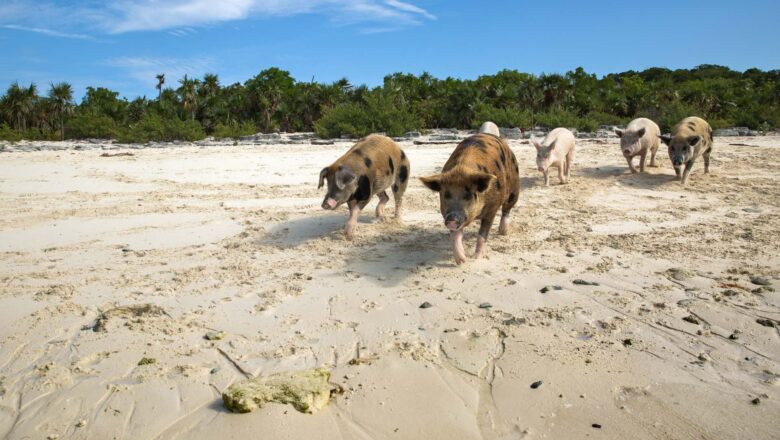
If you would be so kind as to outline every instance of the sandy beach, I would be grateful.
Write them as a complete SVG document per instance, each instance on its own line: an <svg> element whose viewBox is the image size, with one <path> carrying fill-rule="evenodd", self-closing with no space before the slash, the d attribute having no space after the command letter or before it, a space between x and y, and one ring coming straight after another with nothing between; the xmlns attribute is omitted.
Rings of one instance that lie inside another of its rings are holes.
<svg viewBox="0 0 780 440"><path fill-rule="evenodd" d="M102 149L0 153L0 439L199 439L216 438L327 439L780 439L780 241L780 137L716 138L710 175L698 163L685 189L676 182L664 147L659 152L661 167L640 175L630 174L615 139L579 140L570 184L545 187L534 163L535 149L522 139L509 142L520 163L521 193L508 236L491 235L488 258L456 267L438 208L438 198L415 178L439 171L457 142L435 145L400 144L410 159L413 177L405 198L404 225L373 218L376 198L362 214L353 242L343 240L346 209L326 213L319 207L325 192L316 189L319 170L341 155L352 143L224 146L109 150L133 155L101 157ZM325 367L344 392L317 414L302 414L289 405L273 403L245 415L226 411L220 393L242 378ZM467 255L473 255L477 227L466 234Z"/></svg>

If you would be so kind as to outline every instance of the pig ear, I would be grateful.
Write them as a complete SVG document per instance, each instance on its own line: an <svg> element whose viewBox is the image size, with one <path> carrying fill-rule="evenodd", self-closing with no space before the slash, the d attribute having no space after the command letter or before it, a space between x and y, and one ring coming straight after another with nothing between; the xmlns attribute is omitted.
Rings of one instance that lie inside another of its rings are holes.
<svg viewBox="0 0 780 440"><path fill-rule="evenodd" d="M541 148L541 141L537 139L532 136L530 139L531 144L536 148Z"/></svg>
<svg viewBox="0 0 780 440"><path fill-rule="evenodd" d="M702 138L701 136L697 135L693 136L689 136L687 140L689 145L691 146L695 146L699 143Z"/></svg>
<svg viewBox="0 0 780 440"><path fill-rule="evenodd" d="M350 170L342 166L336 174L336 186L340 189L342 189L356 179L356 175Z"/></svg>
<svg viewBox="0 0 780 440"><path fill-rule="evenodd" d="M668 146L670 145L672 139L671 136L671 135L666 134L668 135L661 135L657 136L661 139L662 142Z"/></svg>
<svg viewBox="0 0 780 440"><path fill-rule="evenodd" d="M556 145L557 140L555 141L549 145L549 149L552 150L555 148L555 143Z"/></svg>
<svg viewBox="0 0 780 440"><path fill-rule="evenodd" d="M638 131L637 132L637 136L640 138L644 136L646 132L646 130L647 129L643 128Z"/></svg>
<svg viewBox="0 0 780 440"><path fill-rule="evenodd" d="M327 175L328 169L328 167L326 167L321 170L319 178L318 189L320 189L322 188L324 184L324 180Z"/></svg>
<svg viewBox="0 0 780 440"><path fill-rule="evenodd" d="M619 129L616 129L614 130L616 134L619 138L622 138L624 134L624 131Z"/></svg>
<svg viewBox="0 0 780 440"><path fill-rule="evenodd" d="M478 193L479 192L483 192L488 189L492 181L496 179L495 176L489 174L483 173L473 175L470 179L474 185Z"/></svg>
<svg viewBox="0 0 780 440"><path fill-rule="evenodd" d="M437 192L441 191L441 175L432 175L434 176L420 177L420 181L427 187L433 191Z"/></svg>

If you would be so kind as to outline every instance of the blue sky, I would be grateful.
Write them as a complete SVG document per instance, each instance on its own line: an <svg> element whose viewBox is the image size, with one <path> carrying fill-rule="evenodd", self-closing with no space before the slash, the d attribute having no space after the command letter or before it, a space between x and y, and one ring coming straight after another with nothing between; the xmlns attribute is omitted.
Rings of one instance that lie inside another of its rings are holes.
<svg viewBox="0 0 780 440"><path fill-rule="evenodd" d="M592 0L533 1L387 0L0 0L0 89L17 80L24 84L32 81L45 91L50 82L67 81L73 84L79 99L88 85L108 87L131 99L139 95L156 96L154 74L166 72L169 86L186 73L198 77L206 73L217 73L223 84L246 80L269 66L284 68L299 80L333 81L346 76L353 84L379 85L384 75L394 72L430 73L438 77L474 78L506 68L535 73L562 73L580 66L599 75L654 66L687 68L706 63L726 65L740 71L749 68L780 69L780 3L776 0L658 0L647 2Z"/></svg>

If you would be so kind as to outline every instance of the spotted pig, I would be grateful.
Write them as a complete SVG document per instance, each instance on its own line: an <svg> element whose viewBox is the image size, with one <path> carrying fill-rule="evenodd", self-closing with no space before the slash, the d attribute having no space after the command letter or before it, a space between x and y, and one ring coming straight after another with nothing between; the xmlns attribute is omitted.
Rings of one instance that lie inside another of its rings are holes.
<svg viewBox="0 0 780 440"><path fill-rule="evenodd" d="M351 149L329 166L321 170L318 189L322 187L327 179L327 192L322 204L323 209L332 210L345 203L349 209L349 215L345 228L345 235L348 240L352 239L360 212L375 194L380 199L375 212L377 217L383 217L385 205L389 199L387 190L392 188L395 204L395 218L400 221L401 216L402 198L406 189L410 172L409 160L396 143L387 137L379 135L371 135L356 143Z"/></svg>
<svg viewBox="0 0 780 440"><path fill-rule="evenodd" d="M508 233L509 217L510 212L518 200L520 185L518 164L515 156L505 141L493 135L487 134L478 134L465 139L455 149L439 174L421 178L423 184L440 195L440 210L443 217L445 226L449 229L456 263L462 265L466 260L463 244L463 230L477 219L481 220L475 255L476 260L484 256L489 232L499 208L502 212L499 228L499 234L504 235Z"/></svg>
<svg viewBox="0 0 780 440"><path fill-rule="evenodd" d="M698 117L689 117L684 119L674 127L671 134L658 136L668 147L669 156L672 162L676 174L682 185L686 184L689 175L697 158L702 155L704 162L704 174L709 173L710 156L713 148L713 142L712 129L706 121ZM685 169L681 169L684 163Z"/></svg>

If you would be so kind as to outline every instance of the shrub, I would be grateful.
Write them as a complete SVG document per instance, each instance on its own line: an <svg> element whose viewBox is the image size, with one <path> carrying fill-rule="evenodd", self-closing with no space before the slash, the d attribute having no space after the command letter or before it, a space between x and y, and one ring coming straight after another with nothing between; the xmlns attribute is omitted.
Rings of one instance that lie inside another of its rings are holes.
<svg viewBox="0 0 780 440"><path fill-rule="evenodd" d="M218 123L214 128L213 136L216 138L231 138L235 139L244 136L252 135L258 132L257 128L253 122L247 121L240 124L234 120L229 125Z"/></svg>
<svg viewBox="0 0 780 440"><path fill-rule="evenodd" d="M424 124L422 120L409 106L403 105L395 95L378 90L368 93L364 103L348 103L339 105L325 112L322 117L315 124L315 129L318 136L324 138L333 138L345 135L360 137L373 133L383 132L390 136L400 136L409 131L422 129Z"/></svg>
<svg viewBox="0 0 780 440"><path fill-rule="evenodd" d="M22 134L12 129L4 122L0 127L0 140L3 140L13 142L17 142L22 140Z"/></svg>
<svg viewBox="0 0 780 440"><path fill-rule="evenodd" d="M124 143L144 143L152 141L172 141L176 140L193 141L199 140L205 138L205 134L200 124L196 121L187 120L183 121L177 118L170 118L164 119L153 113L144 116L138 123L130 125L121 129L117 137L118 141Z"/></svg>
<svg viewBox="0 0 780 440"><path fill-rule="evenodd" d="M65 135L67 139L83 139L87 138L108 139L116 138L118 129L114 120L110 116L100 115L85 114L83 115L77 115L69 119L66 125Z"/></svg>
<svg viewBox="0 0 780 440"><path fill-rule="evenodd" d="M499 108L482 104L477 109L471 124L473 128L478 128L483 123L487 121L492 121L500 127L505 127L510 128L514 127L519 128L529 128L533 126L533 115L529 112L511 108Z"/></svg>
<svg viewBox="0 0 780 440"><path fill-rule="evenodd" d="M537 113L535 116L535 121L536 125L551 128L561 127L572 128L580 128L582 121L580 117L573 113L565 110L549 110L542 113Z"/></svg>

